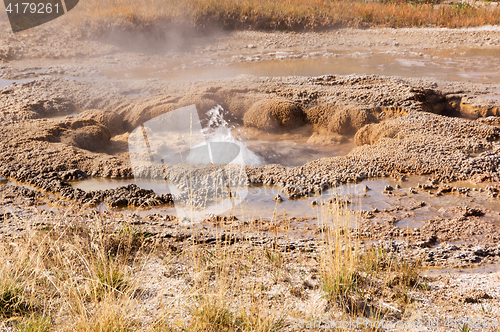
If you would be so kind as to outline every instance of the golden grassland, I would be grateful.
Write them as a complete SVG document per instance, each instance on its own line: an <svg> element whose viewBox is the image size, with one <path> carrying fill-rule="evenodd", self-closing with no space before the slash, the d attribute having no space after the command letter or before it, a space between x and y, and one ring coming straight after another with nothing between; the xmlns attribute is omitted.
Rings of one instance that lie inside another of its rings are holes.
<svg viewBox="0 0 500 332"><path fill-rule="evenodd" d="M427 281L420 275L421 265L375 247L362 249L346 207L335 205L331 210L325 211L317 247L313 250L288 250L286 245L279 247L277 239L267 244L247 242L231 242L229 234L238 230L225 230L214 244L198 244L188 239L184 247L175 250L169 242L157 242L130 224L111 225L112 216L84 213L55 215L52 223L31 228L27 223L18 237L0 239L0 328L18 331L220 331L250 331L265 332L294 330L294 321L337 320L361 317L371 320L407 318L411 316L412 297L415 292L427 292ZM390 293L389 300L381 300L381 293ZM391 301L389 306L381 301Z"/></svg>
<svg viewBox="0 0 500 332"><path fill-rule="evenodd" d="M252 0L93 0L80 2L77 9L83 19L96 23L105 22L131 28L150 28L156 24L188 24L196 28L219 27L226 29L288 30L319 30L340 27L368 27L372 26L393 27L445 27L454 28L487 25L495 25L500 23L500 10L498 6L490 6L488 1L486 6L475 7L459 2L452 4L440 4L433 1L373 1L369 2L358 0L280 0L274 1Z"/></svg>

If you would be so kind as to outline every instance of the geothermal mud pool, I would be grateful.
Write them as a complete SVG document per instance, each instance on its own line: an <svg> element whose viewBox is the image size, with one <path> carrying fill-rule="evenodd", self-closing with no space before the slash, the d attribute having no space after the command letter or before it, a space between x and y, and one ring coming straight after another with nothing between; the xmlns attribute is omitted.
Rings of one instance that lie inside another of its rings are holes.
<svg viewBox="0 0 500 332"><path fill-rule="evenodd" d="M61 198L80 204L130 209L171 203L171 197L132 187L119 188L118 183L134 184L128 149L129 133L150 119L188 105L196 105L201 121L206 121L206 112L220 105L225 112L224 117L233 128L232 135L246 144L261 160L246 167L251 192L262 187L273 189L264 203L250 194L246 201L253 216L272 216L273 209L311 218L316 216L309 201L349 182L372 188L361 200L361 210L392 209L394 202L385 207L382 198L403 200L402 207L413 197L425 195L429 217L444 216L428 206L443 207L447 204L475 206L466 196L443 192L443 196L429 196L429 190L418 189L413 179L425 183L431 177L439 189L456 181L466 181L458 187L483 186L485 193L471 191L469 195L480 195L481 208L494 210L498 190L499 88L498 47L493 44L499 31L485 28L456 30L410 29L350 30L307 34L240 32L199 40L186 49L165 48L164 53L148 54L91 40L79 49L91 59L69 57L47 49L44 57L28 48L16 59L1 66L1 153L0 173L14 181L35 188L55 199ZM395 220L396 226L424 225L426 216L422 214ZM385 222L392 228L391 217L375 217L371 222ZM388 196L381 186L402 186ZM285 201L277 204L272 199L279 193ZM409 193L410 182L417 194ZM406 175L410 181L398 181ZM380 206L369 203L378 199ZM402 192L409 197L397 198Z"/></svg>
<svg viewBox="0 0 500 332"><path fill-rule="evenodd" d="M48 48L45 37L21 36L10 44L17 53L0 67L0 237L15 238L31 227L46 228L84 216L105 223L130 226L149 236L150 241L165 242L177 251L193 243L216 243L222 234L234 234L234 243L264 244L290 252L312 252L331 223L330 211L339 205L363 247L376 243L385 249L421 261L429 275L432 292L415 302L424 313L449 310L456 299L472 305L459 310L481 312L477 289L489 292L480 299L494 303L499 297L494 279L500 260L500 75L498 41L500 29L419 29L341 30L322 33L240 32L210 36L184 48L169 47L150 53L101 41L74 40L56 48ZM210 144L224 141L240 152L241 160L228 166L223 163L212 163L209 170L178 167L166 157L170 148L183 146L182 135L173 132L163 144L157 144L154 121L167 126L166 118L180 109L196 109L208 148L198 142L179 152L181 157L214 161L218 156ZM203 203L193 207L199 210L195 218L177 217L178 197L188 197L192 188L235 205L219 214L203 210ZM449 286L442 276L463 271ZM38 50L18 46L28 37ZM192 179L191 188L180 180Z"/></svg>
<svg viewBox="0 0 500 332"><path fill-rule="evenodd" d="M437 89L435 83L423 80L398 79L375 76L341 76L327 75L322 77L260 78L245 76L230 79L171 84L156 80L139 81L106 79L74 81L56 76L36 77L29 82L3 87L4 100L2 141L7 145L3 152L2 174L15 180L85 204L96 205L105 202L111 207L138 206L153 198L164 204L172 202L167 194L141 191L133 187L119 189L128 199L115 194L114 190L93 193L88 186L82 191L66 182L91 177L97 181L101 178L148 178L152 174L134 174L129 165L128 146L129 132L149 119L186 105L195 104L202 121L209 121L206 112L220 106L232 127L232 137L241 141L260 159L246 163L249 185L274 185L283 195L292 199L315 195L348 182L358 182L379 177L427 174L439 183L459 180L492 181L492 195L496 195L498 136L498 118L486 116L499 114L499 108L492 103L496 94L487 86L442 82L443 90ZM141 198L130 199L129 191L140 192ZM474 122L460 117L480 118ZM131 97L130 91L141 92Z"/></svg>
<svg viewBox="0 0 500 332"><path fill-rule="evenodd" d="M363 250L374 244L401 257L422 262L430 290L412 293L411 312L421 316L500 318L498 276L500 260L500 59L498 26L466 29L344 29L314 33L235 31L157 41L144 34L130 35L124 30L119 41L89 39L71 27L53 30L47 25L31 34L0 34L0 236L9 244L34 227L42 230L94 222L116 230L131 229L147 236L147 242L165 244L174 255L191 251L193 243L211 245L224 239L236 247L255 246L311 258L311 272L304 272L302 260L294 265L311 300L310 305L325 313L331 309L311 302L320 292L320 283L315 256L325 233L335 221L330 212L339 207ZM182 134L158 135L154 122L168 126L166 119L178 109L195 107L206 141L183 147ZM193 189L231 203L221 214L203 210L203 204L195 205L196 217L178 217L178 196L186 198ZM175 167L168 149L181 146L180 157L207 162L226 157L212 143L222 142L240 152L242 159L228 166L214 162L208 169ZM396 291L383 285L377 299L397 308L389 313L397 315L400 307L393 297ZM270 286L290 289L290 280ZM147 138L149 150L138 144ZM154 275L164 273L153 264ZM162 146L155 138L168 137ZM191 188L180 180L192 179ZM171 270L163 276L170 282ZM177 279L183 285L192 281Z"/></svg>
<svg viewBox="0 0 500 332"><path fill-rule="evenodd" d="M334 73L338 75L363 74L409 77L429 77L457 81L480 82L500 82L500 69L498 65L500 54L498 50L483 50L475 48L461 48L450 50L424 50L420 52L404 50L396 50L384 51L375 50L367 52L365 48L339 52L335 50L304 52L299 49L280 52L261 52L211 58L199 57L172 64L167 66L162 65L138 67L130 69L115 68L102 71L107 76L120 79L145 79L154 78L172 81L204 79L217 79L234 77L245 74L265 77L288 76L318 76L327 73Z"/></svg>
<svg viewBox="0 0 500 332"><path fill-rule="evenodd" d="M429 238L435 236L435 244L445 241L465 241L479 243L484 242L486 236L498 236L496 229L500 224L500 206L496 199L489 197L485 185L475 185L471 183L452 183L449 189L451 193L435 195L439 189L422 189L425 185L429 186L428 177L412 177L405 181L385 179L363 181L355 185L343 185L338 188L328 190L322 194L294 200L285 199L276 202L275 197L282 194L280 189L266 186L250 187L248 196L242 204L224 213L227 217L234 216L242 220L264 219L268 220L293 216L308 219L307 224L320 227L325 210L328 206L329 200L338 198L350 202L349 206L352 211L354 224L356 214L367 214L371 223L388 223L395 232L407 229L417 230L424 235L427 231ZM474 229L475 234L453 230L435 229L436 223L461 218L466 210L476 211L475 219L482 221ZM110 189L135 182L128 180L105 180L89 179L73 185L86 191ZM175 215L175 208L153 208L141 211L134 210L124 210L125 213L137 213L144 216L155 213ZM159 181L152 183L148 189L154 189L163 184ZM385 190L392 186L392 191ZM390 228L386 227L389 233Z"/></svg>

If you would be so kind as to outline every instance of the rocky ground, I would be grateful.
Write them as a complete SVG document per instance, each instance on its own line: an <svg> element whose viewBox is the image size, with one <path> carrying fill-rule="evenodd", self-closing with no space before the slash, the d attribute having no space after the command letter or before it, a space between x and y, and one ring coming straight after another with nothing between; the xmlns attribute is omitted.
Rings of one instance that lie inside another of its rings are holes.
<svg viewBox="0 0 500 332"><path fill-rule="evenodd" d="M102 191L85 191L72 187L71 181L94 177L116 178L153 177L146 168L137 173L130 164L128 150L128 133L152 118L184 106L195 104L202 119L210 108L221 105L231 121L255 138L270 133L282 135L307 132L309 143L319 145L352 142L358 146L344 156L315 160L298 167L286 167L274 164L246 168L249 186L271 185L281 188L283 199L293 200L320 193L343 184L381 178L392 178L402 184L413 175L425 175L429 181L409 189L386 187L383 195L404 199L425 192L432 198L464 196L500 204L500 117L499 84L481 81L475 83L423 78L407 78L372 75L341 75L262 77L248 75L206 80L168 80L169 74L213 66L222 68L241 63L358 56L359 51L395 52L402 56L434 57L431 53L444 47L450 52L481 50L495 58L500 31L497 27L458 30L438 29L346 29L321 33L215 32L208 36L201 34L185 36L174 31L163 47L151 48L155 42L146 38L136 44L128 42L127 34L92 40L73 28L61 29L56 37L53 28L43 26L19 35L2 34L0 46L0 177L0 195L3 211L0 232L4 238L16 238L25 228L18 220L37 220L35 226L46 226L52 219L49 206L71 213L73 204L87 208L140 208L172 204L171 194L159 195L134 185ZM389 251L419 260L428 268L466 268L497 264L500 256L498 223L488 208L471 208L458 204L447 209L448 216L429 217L420 228L408 230L394 225L405 215L424 206L418 202L394 208L351 212L359 215L360 225L358 235L364 244L378 242ZM180 251L187 250L195 232L197 243L211 244L217 241L215 229L227 225L242 230L234 239L235 243L269 245L278 241L268 235L275 232L282 251L315 251L320 224L304 230L304 219L242 220L210 216L195 228L171 216L124 216L118 213L111 218L133 223L154 240L165 241ZM478 273L429 276L430 292L415 295L415 311L427 317L498 317L498 273ZM479 60L471 56L457 61L470 65ZM470 186L455 186L454 181L471 182ZM472 183L481 184L482 190L471 190ZM8 29L4 21L1 28Z"/></svg>

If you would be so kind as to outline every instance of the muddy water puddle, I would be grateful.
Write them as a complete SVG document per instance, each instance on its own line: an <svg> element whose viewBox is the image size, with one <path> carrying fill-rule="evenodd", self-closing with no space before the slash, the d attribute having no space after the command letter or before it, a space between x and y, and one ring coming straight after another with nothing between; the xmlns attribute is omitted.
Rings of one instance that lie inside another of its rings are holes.
<svg viewBox="0 0 500 332"><path fill-rule="evenodd" d="M233 77L244 74L266 77L289 76L318 76L328 74L342 75L355 74L370 74L392 76L417 77L428 77L459 81L488 82L500 82L500 49L495 49L486 50L472 49L458 49L416 52L400 51L401 50L379 52L375 51L369 52L362 50L349 54L332 50L308 53L286 52L266 52L243 55L235 55L230 58L189 60L172 68L172 65L166 65L162 68L142 67L122 69L110 69L102 71L106 76L122 79L137 79L158 78L168 80L216 79Z"/></svg>
<svg viewBox="0 0 500 332"><path fill-rule="evenodd" d="M0 79L0 89L8 86L12 84L20 84L29 82L35 80L31 78L28 78L24 79L12 80Z"/></svg>
<svg viewBox="0 0 500 332"><path fill-rule="evenodd" d="M44 117L47 119L51 119L60 120L65 119L71 117L76 117L80 114L78 113L69 113L65 114L57 114L51 115Z"/></svg>
<svg viewBox="0 0 500 332"><path fill-rule="evenodd" d="M362 223L393 222L396 227L407 229L416 229L436 219L445 218L457 218L463 216L463 207L478 208L485 213L479 218L500 226L500 205L497 199L488 197L485 192L470 190L468 196L448 192L442 196L436 196L428 191L417 188L418 184L427 182L427 177L414 176L403 182L389 178L382 178L363 181L357 184L343 185L329 190L320 195L291 200L284 195L279 188L271 186L250 186L244 200L220 215L225 216L235 216L241 221L260 221L268 223L288 221L294 228L291 232L303 236L314 236L319 227L332 220L330 199L340 198L351 202L342 213L343 219L352 227L359 225L364 211L373 211L375 217ZM88 191L113 189L136 182L132 179L90 178L86 180L70 183L75 187ZM174 205L149 209L125 209L115 210L126 215L137 214L143 217L155 214L175 216L179 213ZM137 179L137 185L145 189L151 189L157 193L164 193L167 187L166 181ZM49 205L36 207L40 210L59 210ZM462 182L459 187L475 188L475 185ZM202 211L201 218L192 220L200 221L211 216ZM94 210L101 211L110 210L102 204ZM383 190L389 185L395 189L390 193ZM282 199L281 203L274 200L278 194ZM413 194L409 194L410 187L418 191ZM0 184L21 186L12 182Z"/></svg>
<svg viewBox="0 0 500 332"><path fill-rule="evenodd" d="M456 274L460 275L475 274L496 273L500 272L500 264L488 264L484 265L474 268L453 268L435 269L431 269L424 271L424 274L430 276L445 276L456 275Z"/></svg>
<svg viewBox="0 0 500 332"><path fill-rule="evenodd" d="M356 145L353 143L346 143L333 146L317 147L319 146L306 143L299 143L291 141L284 141L276 142L272 141L255 143L256 147L253 147L253 142L248 142L249 149L253 151L258 155L262 157L266 164L278 164L290 167L300 166L312 160L316 160L321 158L347 155Z"/></svg>
<svg viewBox="0 0 500 332"><path fill-rule="evenodd" d="M343 142L324 145L310 143L309 139L313 137L309 131L309 125L298 129L295 134L285 133L287 134L273 134L264 132L254 133L249 137L245 131L251 129L237 128L232 130L235 137L244 143L247 148L260 158L259 164L253 166L258 166L272 164L278 164L289 167L301 166L311 161L326 157L332 157L346 155L357 146L352 140L347 140Z"/></svg>
<svg viewBox="0 0 500 332"><path fill-rule="evenodd" d="M404 218L395 223L396 227L407 228L417 228L421 227L425 224L424 221L428 219L429 219L430 215L418 215L420 216L415 216L411 218Z"/></svg>
<svg viewBox="0 0 500 332"><path fill-rule="evenodd" d="M393 217L397 218L396 226L404 228L417 228L423 226L426 221L438 218L452 218L461 216L457 209L466 206L470 208L478 208L485 212L484 218L500 223L500 205L497 199L488 198L485 192L471 191L468 197L451 193L440 196L435 196L424 190L418 188L416 194L409 194L409 188L417 188L418 183L426 183L428 178L427 177L410 177L406 183L387 178L368 180L352 185L344 185L327 191L321 195L313 196L295 200L289 200L281 192L279 188L266 186L250 187L246 197L241 203L223 215L234 215L243 220L287 218L294 217L307 219L310 223L317 224L324 218L328 210L328 200L335 196L352 202L347 208L352 211L353 216L358 215L360 211L390 211L384 214L390 216L384 220ZM112 179L90 179L72 184L86 191L110 189L134 183L133 179L124 180ZM166 185L163 181L143 181L142 179L138 181L141 186L159 192L163 192ZM158 213L162 214L177 215L174 207L129 212L144 215ZM388 186L396 187L401 186L390 194L383 190ZM277 203L274 199L279 194L284 201ZM465 183L461 183L461 187L465 187ZM378 220L377 216L372 220Z"/></svg>
<svg viewBox="0 0 500 332"><path fill-rule="evenodd" d="M78 188L88 192L91 191L105 190L114 189L134 183L136 182L132 179L117 179L101 178L97 178L93 177L85 180L80 181L76 181L70 182L74 188ZM148 187L143 189L149 189Z"/></svg>
<svg viewBox="0 0 500 332"><path fill-rule="evenodd" d="M29 63L29 67L18 67L4 78L0 78L0 88L7 86L13 83L20 84L30 82L40 78L49 77L59 78L79 82L88 82L102 80L102 78L99 72L86 72L82 73L68 72L57 67L31 67L32 63Z"/></svg>

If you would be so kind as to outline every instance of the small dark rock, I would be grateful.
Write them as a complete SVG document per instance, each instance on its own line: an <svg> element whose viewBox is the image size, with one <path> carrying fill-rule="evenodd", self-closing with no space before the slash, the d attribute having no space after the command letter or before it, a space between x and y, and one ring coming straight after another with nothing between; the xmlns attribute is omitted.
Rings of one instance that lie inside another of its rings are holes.
<svg viewBox="0 0 500 332"><path fill-rule="evenodd" d="M284 199L282 198L280 194L277 194L273 199L273 201L279 203L283 202Z"/></svg>
<svg viewBox="0 0 500 332"><path fill-rule="evenodd" d="M3 221L13 216L12 215L10 212L6 212L8 213L0 214L0 221Z"/></svg>

